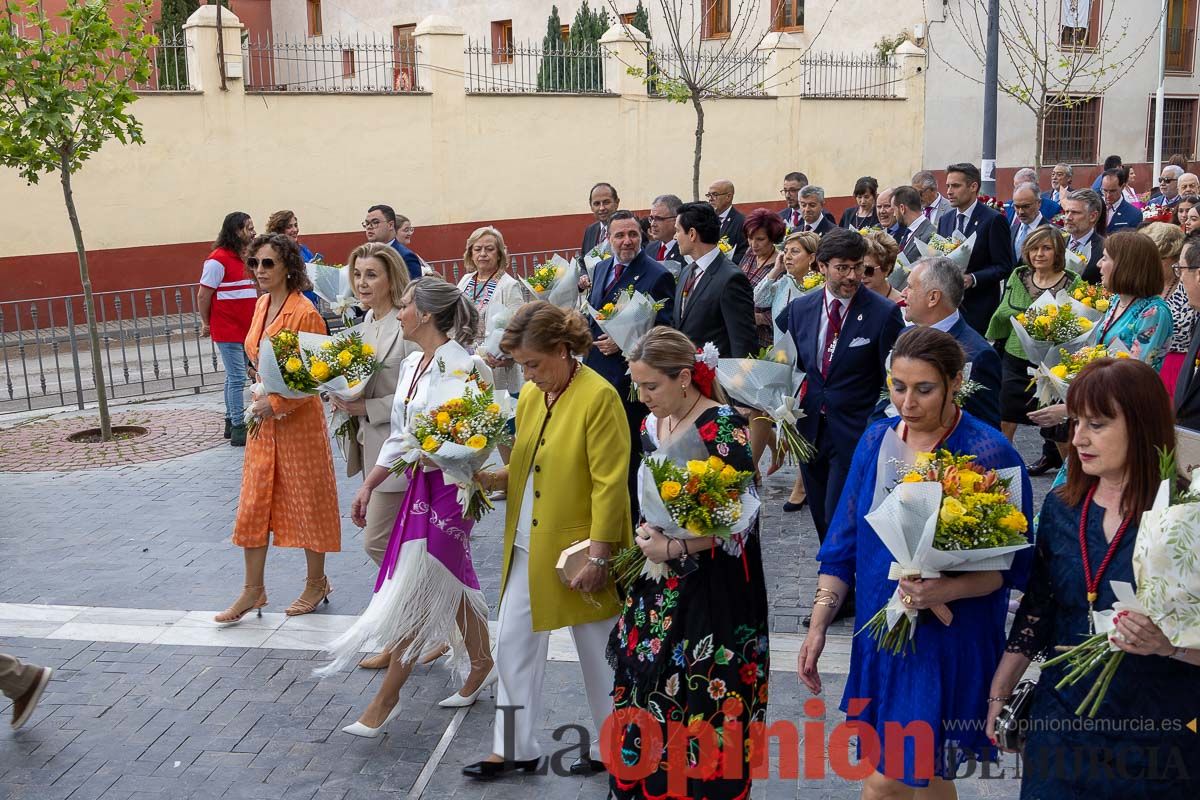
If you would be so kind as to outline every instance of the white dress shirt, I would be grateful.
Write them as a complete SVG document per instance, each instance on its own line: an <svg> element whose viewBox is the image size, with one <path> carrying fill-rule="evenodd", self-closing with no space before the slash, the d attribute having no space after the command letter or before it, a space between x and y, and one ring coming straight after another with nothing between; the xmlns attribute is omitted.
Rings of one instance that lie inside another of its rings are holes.
<svg viewBox="0 0 1200 800"><path fill-rule="evenodd" d="M963 228L962 232L966 235L965 228L969 226L971 218L975 209L978 204L978 199L971 204L971 205L961 212L953 208L954 218L954 230L960 230L959 223L960 216L965 216L967 221L963 224Z"/></svg>
<svg viewBox="0 0 1200 800"><path fill-rule="evenodd" d="M961 317L960 311L955 310L952 314L942 320L932 324L928 327L947 333L957 324Z"/></svg>

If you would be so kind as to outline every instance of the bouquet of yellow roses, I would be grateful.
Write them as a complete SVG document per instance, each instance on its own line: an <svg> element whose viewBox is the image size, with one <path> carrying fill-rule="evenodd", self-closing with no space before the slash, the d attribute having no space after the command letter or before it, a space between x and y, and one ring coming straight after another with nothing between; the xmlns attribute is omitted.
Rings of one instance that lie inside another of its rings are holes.
<svg viewBox="0 0 1200 800"><path fill-rule="evenodd" d="M960 456L943 449L935 453L911 453L892 428L885 435L879 456L875 503L865 517L895 559L889 568L888 580L904 578L936 578L946 571L984 571L1009 569L1016 552L1031 546L1026 535L1029 526L1023 509L1021 468L987 469L975 463L974 456ZM918 612L904 604L898 585L888 602L861 628L876 640L877 647L899 655L913 648ZM930 609L946 625L953 617L947 606Z"/></svg>
<svg viewBox="0 0 1200 800"><path fill-rule="evenodd" d="M639 476L639 499L645 524L659 529L670 538L712 537L727 539L748 529L757 514L759 502L753 491L753 471L738 470L715 455L710 456L699 433L693 427L674 441L662 447L655 455L644 457ZM617 584L627 589L639 575L645 574L654 579L662 579L670 573L667 566L651 564L636 545L618 554L612 563Z"/></svg>
<svg viewBox="0 0 1200 800"><path fill-rule="evenodd" d="M494 396L492 387L476 367L464 375L438 373L431 385L426 406L410 416L406 452L391 469L395 474L401 472L423 457L437 466L447 478L459 486L458 499L466 517L478 521L493 506L474 477L497 445L508 443L511 439L506 428L508 414Z"/></svg>
<svg viewBox="0 0 1200 800"><path fill-rule="evenodd" d="M272 336L264 336L260 343L259 358L257 366L258 381L249 388L249 400L244 411L243 422L250 436L256 436L261 426L261 419L254 415L251 406L253 400L271 394L277 394L290 399L296 399L315 394L318 389L318 382L309 372L303 361L300 340L300 334L287 328Z"/></svg>
<svg viewBox="0 0 1200 800"><path fill-rule="evenodd" d="M359 399L365 391L368 378L382 367L376 358L374 348L363 340L361 328L357 327L343 331L334 337L308 333L299 334L302 356L309 374L317 383L317 389L347 402ZM358 425L357 418L341 410L334 410L330 425L344 458L357 437Z"/></svg>
<svg viewBox="0 0 1200 800"><path fill-rule="evenodd" d="M531 275L520 279L534 299L543 300L565 309L575 308L578 302L579 294L578 284L579 278L579 267L556 254L543 264L535 265Z"/></svg>
<svg viewBox="0 0 1200 800"><path fill-rule="evenodd" d="M1012 327L1025 352L1027 359L1035 364L1044 362L1052 349L1059 348L1071 353L1091 343L1093 336L1097 332L1089 315L1095 313L1070 295L1065 289L1054 295L1046 291L1024 311L1012 317Z"/></svg>
<svg viewBox="0 0 1200 800"><path fill-rule="evenodd" d="M932 235L928 243L915 239L915 244L922 258L932 256L944 256L950 259L961 269L965 271L967 267L974 248L976 233L966 236L956 230L950 237L943 237L936 233Z"/></svg>
<svg viewBox="0 0 1200 800"><path fill-rule="evenodd" d="M1109 308L1114 294L1100 285L1087 283L1081 280L1072 287L1071 292L1072 298L1079 302L1086 308L1094 313L1088 317L1094 321L1100 319Z"/></svg>
<svg viewBox="0 0 1200 800"><path fill-rule="evenodd" d="M1065 401L1067 391L1071 382L1085 366L1093 361L1103 358L1131 358L1129 350L1120 340L1116 340L1110 345L1094 345L1086 346L1072 353L1060 348L1053 350L1041 364L1028 369L1032 377L1031 382L1035 387L1035 396L1042 407Z"/></svg>

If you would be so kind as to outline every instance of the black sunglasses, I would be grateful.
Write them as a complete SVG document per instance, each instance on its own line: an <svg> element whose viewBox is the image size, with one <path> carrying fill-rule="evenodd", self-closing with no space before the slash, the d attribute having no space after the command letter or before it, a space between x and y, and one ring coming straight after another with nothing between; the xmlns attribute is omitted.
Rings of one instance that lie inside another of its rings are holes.
<svg viewBox="0 0 1200 800"><path fill-rule="evenodd" d="M876 268L868 265L869 266L864 266L863 271L864 276L869 277L873 276Z"/></svg>
<svg viewBox="0 0 1200 800"><path fill-rule="evenodd" d="M260 264L265 268L270 269L275 266L275 260L271 258L267 258L259 259L255 257L251 257L246 260L246 265L251 269L256 269Z"/></svg>

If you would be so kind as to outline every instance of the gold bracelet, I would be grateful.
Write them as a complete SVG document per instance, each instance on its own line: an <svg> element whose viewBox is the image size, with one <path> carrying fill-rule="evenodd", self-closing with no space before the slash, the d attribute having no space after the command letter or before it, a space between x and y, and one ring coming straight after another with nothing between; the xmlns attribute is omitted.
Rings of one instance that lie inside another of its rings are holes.
<svg viewBox="0 0 1200 800"><path fill-rule="evenodd" d="M814 596L813 602L814 606L824 606L832 608L836 608L839 604L840 600L839 594L835 591L823 588L818 588Z"/></svg>

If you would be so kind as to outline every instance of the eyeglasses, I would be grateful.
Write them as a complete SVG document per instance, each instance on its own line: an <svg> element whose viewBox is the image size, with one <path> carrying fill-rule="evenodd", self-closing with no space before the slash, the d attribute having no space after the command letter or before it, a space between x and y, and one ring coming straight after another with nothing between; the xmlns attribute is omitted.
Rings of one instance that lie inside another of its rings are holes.
<svg viewBox="0 0 1200 800"><path fill-rule="evenodd" d="M275 265L275 260L271 258L267 258L259 259L255 257L246 258L246 264L248 268L255 269L261 266L267 269L272 269Z"/></svg>
<svg viewBox="0 0 1200 800"><path fill-rule="evenodd" d="M372 229L380 226L384 224L384 220L380 219L366 219L361 224L364 229Z"/></svg>
<svg viewBox="0 0 1200 800"><path fill-rule="evenodd" d="M847 275L854 273L859 275L870 274L865 271L874 267L867 267L863 262L858 264L836 265L831 264L827 266L828 270L838 273L840 275Z"/></svg>
<svg viewBox="0 0 1200 800"><path fill-rule="evenodd" d="M1200 269L1200 267L1194 267L1188 266L1178 263L1172 265L1172 269L1174 274L1177 279L1181 278L1184 271Z"/></svg>
<svg viewBox="0 0 1200 800"><path fill-rule="evenodd" d="M780 194L784 196L798 194L801 188L785 188L780 189Z"/></svg>
<svg viewBox="0 0 1200 800"><path fill-rule="evenodd" d="M674 220L677 218L674 216L661 216L651 215L647 218L651 221L660 223Z"/></svg>
<svg viewBox="0 0 1200 800"><path fill-rule="evenodd" d="M732 194L731 192L709 192L705 194L705 198L710 200Z"/></svg>
<svg viewBox="0 0 1200 800"><path fill-rule="evenodd" d="M1024 211L1031 210L1040 206L1034 203L1029 203L1017 204L1014 203L1014 208L1018 211Z"/></svg>
<svg viewBox="0 0 1200 800"><path fill-rule="evenodd" d="M872 277L874 274L876 269L874 266L866 265L862 269L863 275L867 277Z"/></svg>

